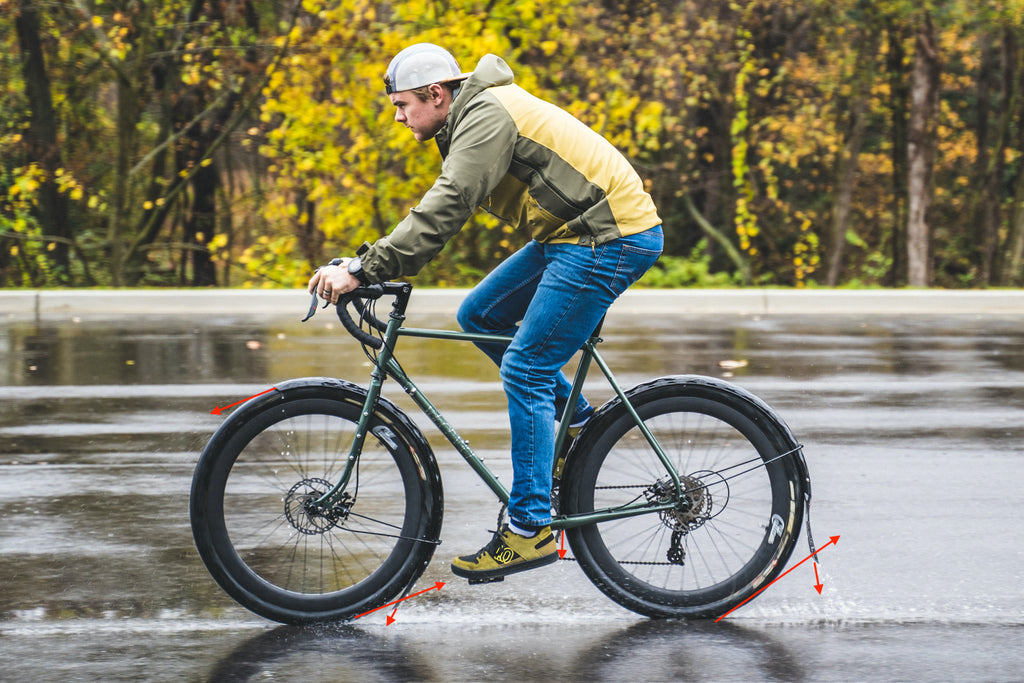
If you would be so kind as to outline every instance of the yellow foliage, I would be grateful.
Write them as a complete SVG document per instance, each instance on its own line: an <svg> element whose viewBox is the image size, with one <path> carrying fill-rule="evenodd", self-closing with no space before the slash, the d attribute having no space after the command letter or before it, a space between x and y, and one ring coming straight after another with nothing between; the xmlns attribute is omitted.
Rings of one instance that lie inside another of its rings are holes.
<svg viewBox="0 0 1024 683"><path fill-rule="evenodd" d="M688 194L714 196L718 223L726 226L756 273L801 285L817 271L840 162L848 155L853 101L864 94L870 130L857 162L858 191L853 213L876 224L892 216L893 148L883 131L900 99L899 80L883 74L892 45L883 39L867 55L865 25L824 22L833 30L764 51L763 13L768 6L780 21L814 11L798 1L720 3L721 12L701 12L699 3L571 3L566 0L484 3L479 0L372 2L368 0L302 0L305 15L289 36L291 51L284 66L271 73L258 123L247 134L266 160L272 180L263 209L268 240L250 237L230 247L244 253L253 270L287 263L304 277L317 260L350 252L362 242L384 236L411 208L437 175L441 163L433 144L421 144L393 120L393 109L383 92L381 77L390 57L412 42L431 41L448 47L468 71L485 52L498 53L512 65L520 85L563 106L616 144L636 165L668 216L686 215L670 202ZM940 48L945 62L958 66L943 70L943 101L936 134L936 161L942 174L939 192L964 194L966 171L978 155L971 109L952 96L974 87L980 60L975 31L940 30ZM457 281L463 269L482 267L521 245L525 237L497 229L492 220L479 214L431 266L435 282ZM196 60L182 68L182 78L199 84L211 78ZM878 59L864 86L858 78L865 59ZM908 70L913 46L909 38L902 49ZM1018 151L1006 149L1006 164L1019 163ZM693 228L684 218L666 229ZM841 2L836 17L851 8Z"/></svg>
<svg viewBox="0 0 1024 683"><path fill-rule="evenodd" d="M466 0L447 3L443 12L437 3L414 0L383 6L368 0L339 0L325 6L316 4L315 21L294 30L292 65L273 74L265 92L267 99L259 118L266 124L277 124L267 130L260 150L272 163L275 189L263 212L271 225L304 224L310 215L296 209L298 203L314 201L316 228L326 237L323 254L351 253L363 240L374 240L390 231L431 184L441 167L435 146L417 143L405 128L394 123L393 108L383 90L382 75L392 56L414 42L435 42L452 51L465 71L474 68L477 59L489 52L499 54L514 66L519 84L537 91L536 77L529 69L519 68L518 59L536 49L542 56L553 57L565 42L560 27L573 10L567 0L554 0L541 7L536 2L498 3L488 12L482 3ZM623 117L637 109L637 100L616 102ZM650 128L657 109L643 111L643 125ZM486 231L484 220L475 217L467 230ZM314 3L306 3L311 15Z"/></svg>

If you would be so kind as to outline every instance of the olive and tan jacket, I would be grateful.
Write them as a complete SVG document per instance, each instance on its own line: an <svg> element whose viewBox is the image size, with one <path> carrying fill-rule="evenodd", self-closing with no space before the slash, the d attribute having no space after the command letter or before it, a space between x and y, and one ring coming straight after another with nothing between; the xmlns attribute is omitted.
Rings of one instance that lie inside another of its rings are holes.
<svg viewBox="0 0 1024 683"><path fill-rule="evenodd" d="M371 283L416 274L460 230L478 206L510 225L528 230L531 237L542 242L566 242L590 246L644 231L661 224L653 202L631 164L613 145L563 109L534 97L513 83L513 74L506 62L494 55L486 55L462 86L451 105L446 123L434 138L443 158L442 172L420 202L390 235L375 242L362 255L363 268Z"/></svg>

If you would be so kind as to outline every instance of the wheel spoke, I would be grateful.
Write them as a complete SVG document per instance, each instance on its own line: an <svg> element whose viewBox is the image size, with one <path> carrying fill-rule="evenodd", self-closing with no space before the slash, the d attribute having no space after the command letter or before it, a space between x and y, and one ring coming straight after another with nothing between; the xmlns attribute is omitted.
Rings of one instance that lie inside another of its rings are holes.
<svg viewBox="0 0 1024 683"><path fill-rule="evenodd" d="M244 559L250 568L265 579L287 590L309 593L329 593L355 585L372 574L394 550L399 534L378 534L358 528L346 528L343 523L304 508L305 503L327 492L339 469L338 445L349 440L353 425L346 420L332 415L307 414L281 421L255 437L237 457L225 493L225 523L230 536L239 536L235 546L252 544L252 553ZM405 521L401 477L392 457L376 452L368 439L365 462L360 463L360 479L355 493L360 496L359 507L372 514L358 514L362 528L367 520L390 529L401 530ZM246 494L259 481L267 482L280 495L253 497ZM251 535L254 528L268 529L258 536ZM286 507L292 509L292 520L283 513ZM348 541L340 538L339 533L350 532Z"/></svg>
<svg viewBox="0 0 1024 683"><path fill-rule="evenodd" d="M576 556L581 566L607 594L629 608L656 616L700 616L708 605L724 603L773 566L784 564L795 540L791 534L783 545L767 541L773 514L793 521L802 486L796 479L790 457L799 447L784 445L758 421L742 413L742 400L724 390L717 399L691 397L684 386L663 385L634 394L634 406L674 467L683 489L679 495L671 476L626 412L606 414L603 425L593 425L584 463L572 468L572 481L562 487L568 495L570 513L583 513L639 501L675 504L671 509L592 525L574 531Z"/></svg>
<svg viewBox="0 0 1024 683"><path fill-rule="evenodd" d="M250 415L234 414L224 426L234 431L221 439L220 451L205 450L197 466L192 505L193 532L202 558L222 586L241 603L259 614L282 621L352 617L349 610L392 599L424 568L437 543L441 505L436 466L429 451L412 456L407 435L392 431L386 440L368 435L349 483L333 497L329 508L317 504L335 485L344 470L361 409L358 402L334 399L334 390L324 390L330 397L289 399L257 409ZM421 476L426 466L433 475Z"/></svg>

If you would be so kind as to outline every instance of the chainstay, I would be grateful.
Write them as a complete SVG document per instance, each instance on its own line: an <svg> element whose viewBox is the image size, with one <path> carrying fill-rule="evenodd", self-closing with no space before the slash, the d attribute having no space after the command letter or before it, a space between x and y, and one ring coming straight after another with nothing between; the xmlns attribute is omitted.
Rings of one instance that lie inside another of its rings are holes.
<svg viewBox="0 0 1024 683"><path fill-rule="evenodd" d="M755 466L741 472L722 478L723 483L731 480L800 451L803 446L799 443L795 448L775 456ZM677 566L671 562L639 561L615 561L620 565L643 566ZM594 486L595 490L603 490L649 488L651 484L626 484L610 486ZM745 466L758 460L756 457L751 459L725 468L721 472ZM702 489L707 489L710 485L703 485L684 490L683 494ZM563 561L577 562L576 558L572 557L559 558ZM712 473L721 476L719 470Z"/></svg>

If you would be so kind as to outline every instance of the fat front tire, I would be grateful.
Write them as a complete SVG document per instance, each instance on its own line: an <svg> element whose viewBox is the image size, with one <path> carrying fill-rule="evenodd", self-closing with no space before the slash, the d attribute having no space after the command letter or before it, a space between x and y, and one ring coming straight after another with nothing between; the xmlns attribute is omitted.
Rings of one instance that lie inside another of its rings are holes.
<svg viewBox="0 0 1024 683"><path fill-rule="evenodd" d="M343 473L366 391L354 385L334 380L312 379L292 381L238 409L220 428L201 455L194 474L190 503L192 531L199 554L216 582L241 605L266 618L287 624L347 620L388 603L412 585L424 571L438 542L443 512L441 481L434 457L421 433L396 406L381 398L342 502L326 515L307 505L329 491Z"/></svg>
<svg viewBox="0 0 1024 683"><path fill-rule="evenodd" d="M666 468L619 400L605 405L593 418L569 453L564 481L565 513L575 514L639 503L678 501L672 509L572 529L567 532L573 553L590 580L606 595L628 609L652 617L708 618L722 616L781 573L794 547L802 523L805 483L799 447L785 423L763 402L739 388L711 378L682 376L659 379L630 390L628 398L675 468L682 485L681 500Z"/></svg>

